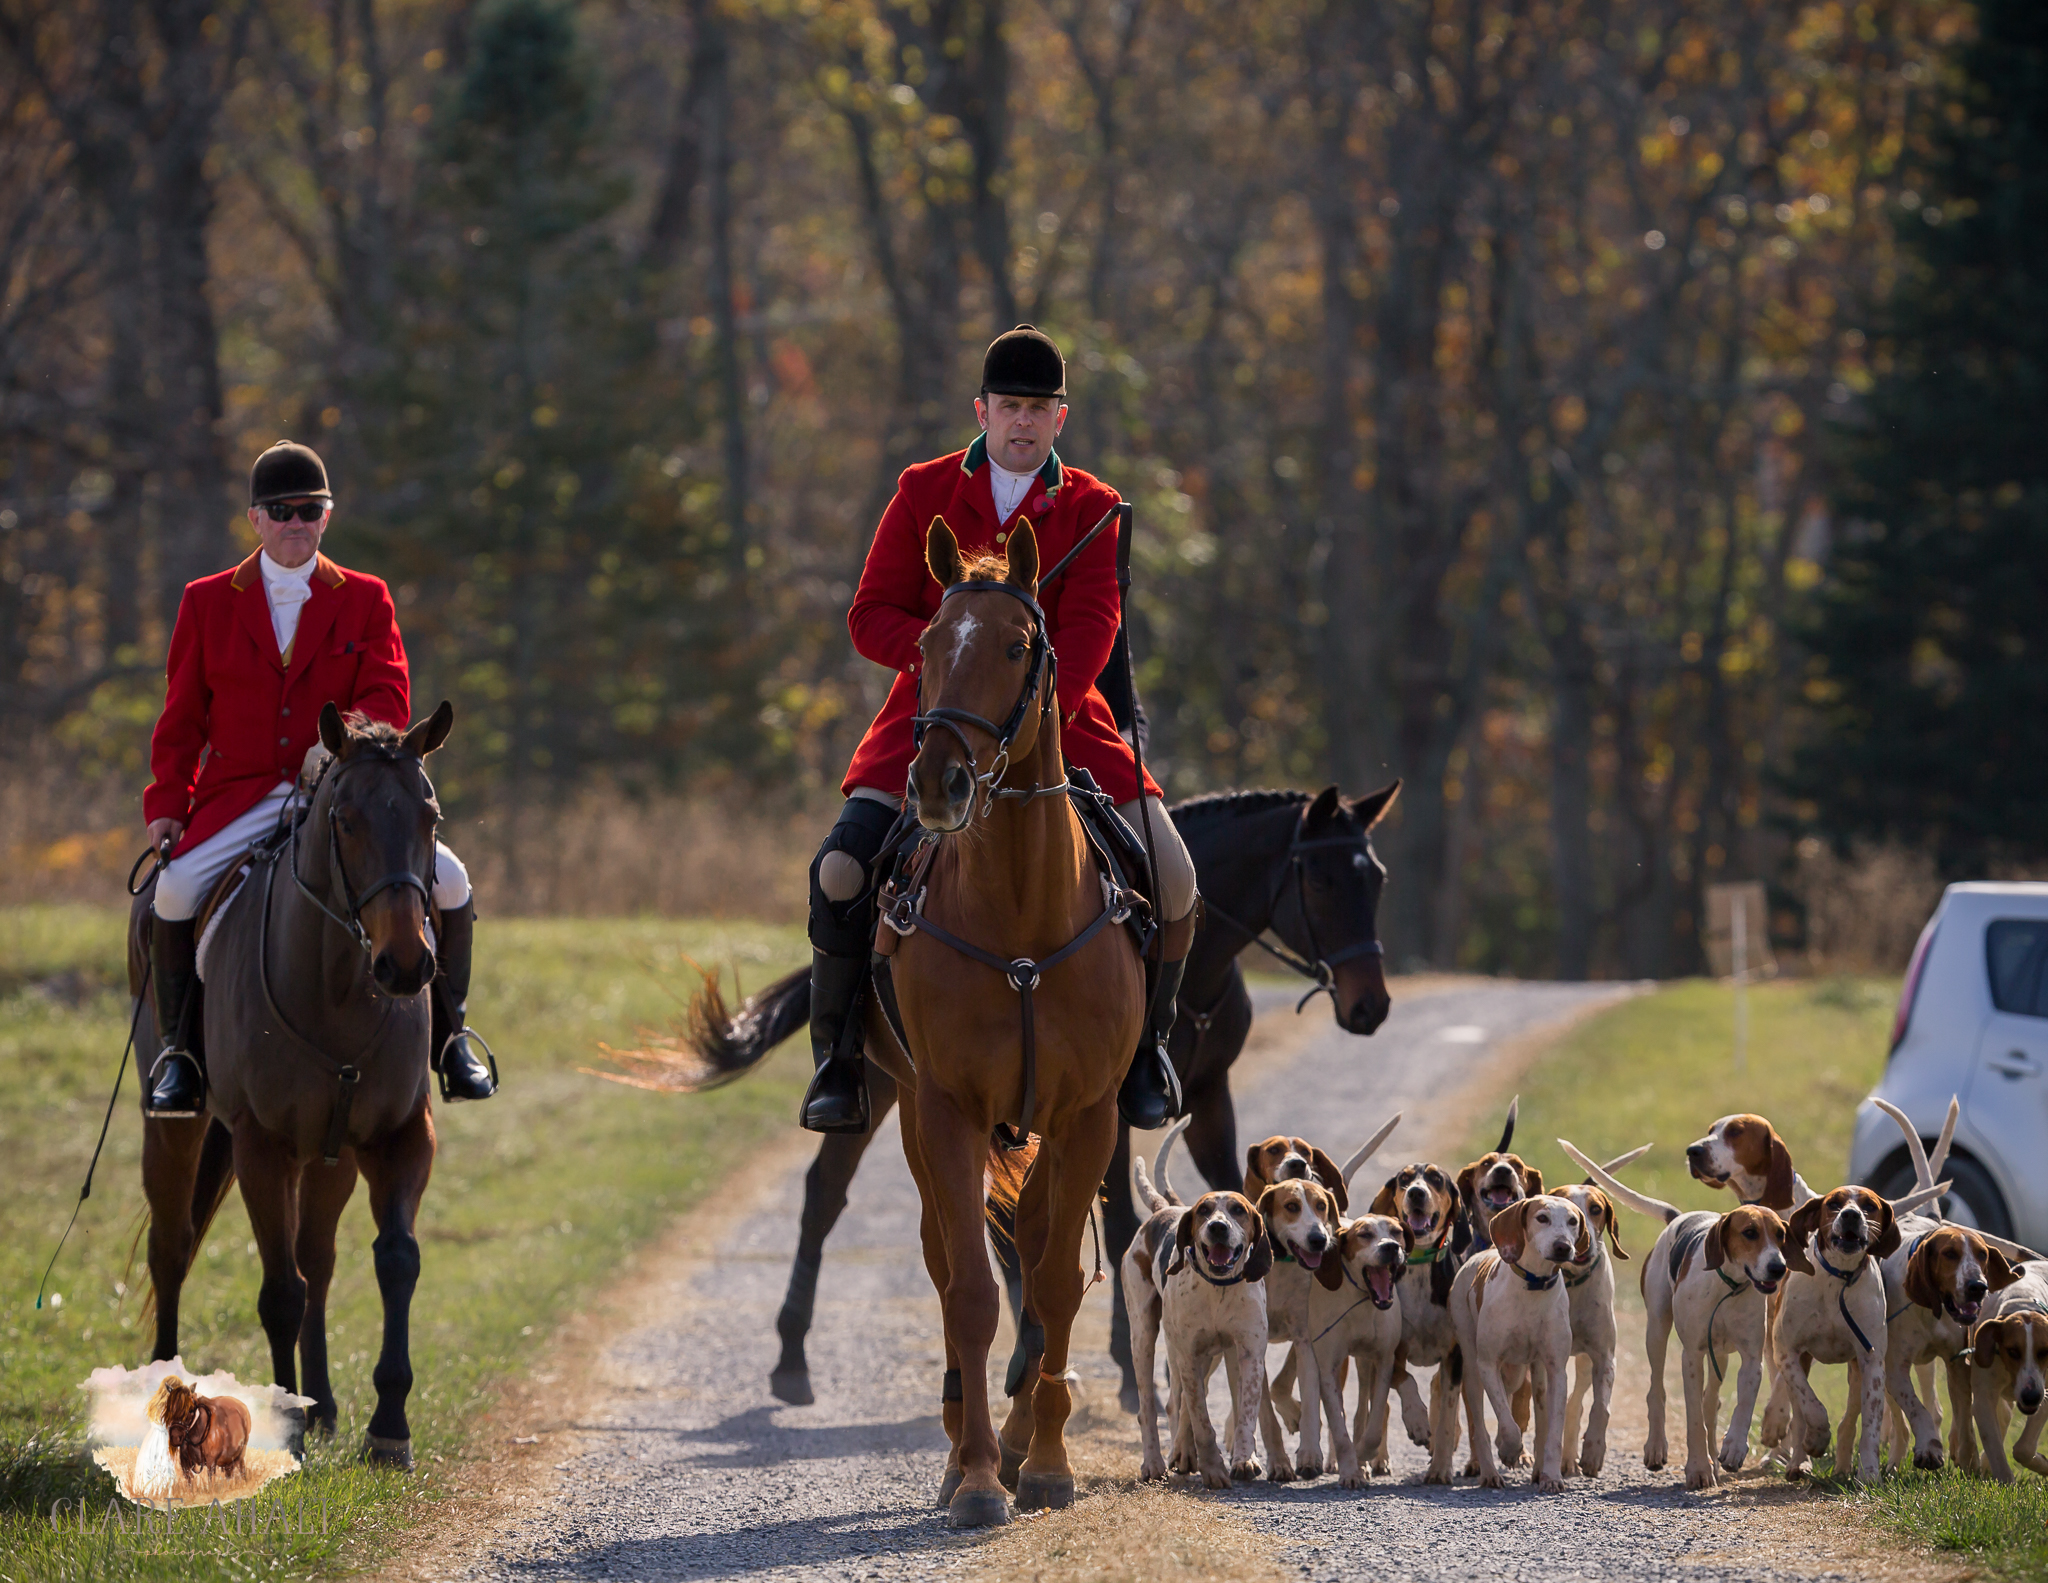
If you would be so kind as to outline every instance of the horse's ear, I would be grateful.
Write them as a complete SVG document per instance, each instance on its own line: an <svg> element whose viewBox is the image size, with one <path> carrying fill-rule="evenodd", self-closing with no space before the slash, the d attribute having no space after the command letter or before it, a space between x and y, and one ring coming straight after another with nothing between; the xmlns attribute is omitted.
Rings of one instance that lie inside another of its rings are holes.
<svg viewBox="0 0 2048 1583"><path fill-rule="evenodd" d="M1007 582L1036 597L1039 566L1039 550L1035 532L1027 521L1021 521L1009 536L1007 560L1008 567Z"/></svg>
<svg viewBox="0 0 2048 1583"><path fill-rule="evenodd" d="M962 580L963 570L957 538L942 516L934 516L928 530L926 553L927 565L942 589L951 587Z"/></svg>
<svg viewBox="0 0 2048 1583"><path fill-rule="evenodd" d="M1321 791L1302 814L1302 825L1305 833L1313 834L1328 826L1335 816L1341 803L1339 788L1332 783Z"/></svg>
<svg viewBox="0 0 2048 1583"><path fill-rule="evenodd" d="M413 726L406 734L404 744L407 751L423 757L438 749L446 740L452 728L454 713L451 701L444 699L429 718Z"/></svg>
<svg viewBox="0 0 2048 1583"><path fill-rule="evenodd" d="M1349 804L1350 810L1364 828L1371 829L1383 818L1398 796L1403 782L1397 778L1394 782L1378 791L1363 795Z"/></svg>
<svg viewBox="0 0 2048 1583"><path fill-rule="evenodd" d="M321 742L331 754L338 758L343 755L350 742L350 732L336 704L331 700L323 705L318 722Z"/></svg>

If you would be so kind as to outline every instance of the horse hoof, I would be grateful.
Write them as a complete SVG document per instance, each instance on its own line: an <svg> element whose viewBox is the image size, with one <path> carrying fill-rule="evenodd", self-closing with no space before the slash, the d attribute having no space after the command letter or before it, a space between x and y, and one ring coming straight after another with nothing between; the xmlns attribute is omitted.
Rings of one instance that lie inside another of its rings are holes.
<svg viewBox="0 0 2048 1583"><path fill-rule="evenodd" d="M1013 1492L1017 1491L1022 1465L1028 1454L1028 1448L1023 1451L1014 1450L999 1439L1000 1461L998 1479L1004 1488Z"/></svg>
<svg viewBox="0 0 2048 1583"><path fill-rule="evenodd" d="M936 1503L938 1508L949 1510L953 1499L960 1489L964 1476L962 1470L958 1468L947 1469L943 1479Z"/></svg>
<svg viewBox="0 0 2048 1583"><path fill-rule="evenodd" d="M807 1369L783 1371L779 1370L771 1373L770 1382L771 1393L778 1400L791 1405L811 1405L815 1400L810 1383Z"/></svg>
<svg viewBox="0 0 2048 1583"><path fill-rule="evenodd" d="M393 1439L366 1433L363 1448L364 1458L374 1465L390 1466L409 1473L414 1467L414 1460L409 1437Z"/></svg>
<svg viewBox="0 0 2048 1583"><path fill-rule="evenodd" d="M1026 1472L1021 1475L1016 1492L1016 1502L1019 1510L1060 1509L1072 1504L1075 1494L1075 1480L1071 1474Z"/></svg>
<svg viewBox="0 0 2048 1583"><path fill-rule="evenodd" d="M1009 1520L1008 1501L1000 1491L964 1489L957 1491L948 1508L948 1526L952 1528L979 1528L1005 1525Z"/></svg>

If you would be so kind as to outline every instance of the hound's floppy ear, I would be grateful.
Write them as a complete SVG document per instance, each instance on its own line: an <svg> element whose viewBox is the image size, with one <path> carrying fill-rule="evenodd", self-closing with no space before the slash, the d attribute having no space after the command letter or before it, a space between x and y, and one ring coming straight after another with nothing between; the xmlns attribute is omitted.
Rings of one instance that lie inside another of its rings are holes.
<svg viewBox="0 0 2048 1583"><path fill-rule="evenodd" d="M1028 521L1020 521L1009 535L1007 556L1008 564L1007 582L1035 596L1039 569L1039 549L1035 533Z"/></svg>
<svg viewBox="0 0 2048 1583"><path fill-rule="evenodd" d="M1402 786L1401 780L1397 779L1388 786L1378 791L1362 795L1349 805L1352 813L1367 830L1371 829L1382 819L1395 801Z"/></svg>
<svg viewBox="0 0 2048 1583"><path fill-rule="evenodd" d="M2008 1321L1996 1318L1984 1320L1971 1332L1970 1342L1975 1365L1982 1369L1989 1369L1996 1363L1999 1349L2002 1344L2002 1328Z"/></svg>
<svg viewBox="0 0 2048 1583"><path fill-rule="evenodd" d="M1583 1262L1591 1258L1598 1245L1598 1229L1592 1217L1581 1210L1578 1214L1580 1225L1580 1232L1574 1243L1574 1263Z"/></svg>
<svg viewBox="0 0 2048 1583"><path fill-rule="evenodd" d="M1377 1193L1369 1206L1369 1213L1405 1220L1397 1211L1395 1193L1397 1177L1389 1177Z"/></svg>
<svg viewBox="0 0 2048 1583"><path fill-rule="evenodd" d="M330 700L323 705L318 721L321 743L337 758L342 757L350 744L351 734L338 707Z"/></svg>
<svg viewBox="0 0 2048 1583"><path fill-rule="evenodd" d="M1902 1235L1898 1227L1895 1213L1889 1201L1881 1198L1879 1202L1881 1216L1879 1235L1871 1250L1872 1257L1881 1260L1896 1252L1902 1244Z"/></svg>
<svg viewBox="0 0 2048 1583"><path fill-rule="evenodd" d="M1247 1149L1243 1192L1244 1196L1255 1201L1269 1185L1258 1167L1260 1145L1253 1145Z"/></svg>
<svg viewBox="0 0 2048 1583"><path fill-rule="evenodd" d="M1702 1244L1703 1265L1710 1270L1719 1270L1725 1261L1727 1253L1726 1239L1731 1226L1731 1214L1724 1214L1719 1217Z"/></svg>
<svg viewBox="0 0 2048 1583"><path fill-rule="evenodd" d="M1334 819L1341 804L1341 797L1338 786L1332 784L1324 788L1306 807L1301 817L1301 825L1305 833L1314 833L1324 828Z"/></svg>
<svg viewBox="0 0 2048 1583"><path fill-rule="evenodd" d="M1612 1200L1602 1191L1596 1188L1595 1192L1599 1195L1597 1200L1607 1236L1613 1253L1619 1260L1627 1261L1631 1258L1619 1241L1616 1209Z"/></svg>
<svg viewBox="0 0 2048 1583"><path fill-rule="evenodd" d="M2020 1281L2022 1272L2012 1264L2000 1250L1987 1244L1983 1263L1985 1268L1987 1284L1991 1290L1999 1290Z"/></svg>
<svg viewBox="0 0 2048 1583"><path fill-rule="evenodd" d="M452 728L454 713L452 702L444 699L429 717L409 729L404 738L404 746L407 751L423 757L437 750L446 740Z"/></svg>
<svg viewBox="0 0 2048 1583"><path fill-rule="evenodd" d="M1185 1266L1192 1244L1194 1215L1191 1209L1179 1218L1174 1234L1171 1253L1166 1270L1167 1275L1177 1274Z"/></svg>
<svg viewBox="0 0 2048 1583"><path fill-rule="evenodd" d="M1940 1312L1941 1295L1935 1285L1932 1274L1932 1255L1938 1246L1934 1238L1925 1238L1914 1250L1907 1261L1903 1288L1909 1303Z"/></svg>
<svg viewBox="0 0 2048 1583"><path fill-rule="evenodd" d="M951 587L962 579L963 569L957 538L942 516L934 516L928 530L926 554L928 568L942 589Z"/></svg>
<svg viewBox="0 0 2048 1583"><path fill-rule="evenodd" d="M1808 1274L1815 1273L1807 1252L1807 1245L1814 1232L1825 1201L1817 1196L1784 1220L1785 1236L1782 1250L1790 1266Z"/></svg>
<svg viewBox="0 0 2048 1583"><path fill-rule="evenodd" d="M1261 1282L1269 1272L1274 1261L1273 1249L1267 1232L1264 1218L1254 1206L1250 1230L1251 1242L1243 1279L1248 1282Z"/></svg>
<svg viewBox="0 0 2048 1583"><path fill-rule="evenodd" d="M1475 1239L1475 1232L1471 1221L1463 1211L1454 1212L1451 1248L1454 1259L1463 1255L1472 1247ZM1438 1258L1437 1264L1440 1268L1451 1262Z"/></svg>
<svg viewBox="0 0 2048 1583"><path fill-rule="evenodd" d="M1493 1217L1490 1234L1492 1245L1501 1258L1512 1264L1518 1263L1526 1241L1526 1218L1531 1200L1523 1199L1497 1212Z"/></svg>
<svg viewBox="0 0 2048 1583"><path fill-rule="evenodd" d="M1324 1289L1334 1292L1339 1290L1344 1283L1346 1257L1351 1244L1351 1235L1348 1228L1340 1229L1338 1241L1314 1272L1315 1279Z"/></svg>
<svg viewBox="0 0 2048 1583"><path fill-rule="evenodd" d="M1794 1190L1794 1170L1789 1150L1773 1129L1770 1153L1770 1160L1765 1189L1761 1203L1783 1214L1792 1207Z"/></svg>
<svg viewBox="0 0 2048 1583"><path fill-rule="evenodd" d="M1312 1145L1310 1150L1311 1173L1328 1189L1336 1200L1339 1213L1348 1211L1348 1194L1341 1170L1331 1158L1321 1149Z"/></svg>
<svg viewBox="0 0 2048 1583"><path fill-rule="evenodd" d="M1468 1205L1475 1203L1476 1178L1479 1166L1477 1161L1460 1171L1456 1179L1456 1183L1461 1200Z"/></svg>
<svg viewBox="0 0 2048 1583"><path fill-rule="evenodd" d="M1532 1166L1524 1165L1521 1173L1525 1192L1529 1197L1538 1196L1544 1192L1544 1182L1540 1170Z"/></svg>

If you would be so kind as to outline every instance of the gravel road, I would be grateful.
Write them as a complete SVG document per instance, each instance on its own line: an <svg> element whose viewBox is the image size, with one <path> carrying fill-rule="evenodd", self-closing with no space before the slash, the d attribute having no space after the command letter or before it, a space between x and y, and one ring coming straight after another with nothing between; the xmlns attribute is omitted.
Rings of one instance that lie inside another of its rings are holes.
<svg viewBox="0 0 2048 1583"><path fill-rule="evenodd" d="M470 1578L917 1578L950 1574L970 1561L978 1536L948 1533L933 1502L946 1448L936 1409L943 1353L938 1308L917 1252L917 1200L892 1129L867 1159L827 1253L809 1354L819 1402L803 1409L775 1404L765 1388L802 1191L801 1172L777 1173L752 1212L736 1218L715 1258L677 1271L659 1322L618 1336L606 1352L603 1390L586 1402L572 1433L549 1440L566 1454L557 1491L524 1511L468 1569ZM1687 1497L1670 1472L1650 1477L1641 1466L1640 1339L1626 1325L1608 1469L1557 1498L1534 1497L1516 1470L1506 1491L1421 1486L1425 1455L1395 1429L1395 1475L1359 1495L1325 1478L1311 1485L1246 1485L1215 1498L1215 1506L1283 1539L1283 1560L1309 1578L1714 1579L1834 1576L1826 1542L1786 1570L1764 1570L1722 1498ZM1396 1108L1408 1116L1380 1161L1461 1153L1471 1117L1456 1106L1513 1058L1502 1046L1622 992L1613 986L1467 983L1400 999L1387 1025L1370 1042L1348 1037L1311 1012L1289 1051L1259 1062L1239 1091L1240 1138L1305 1132L1341 1156ZM1102 1351L1108 1291L1095 1288L1084 1304L1075 1360L1090 1400L1115 1403L1115 1371ZM1261 993L1261 1018L1286 1017L1291 995ZM1174 1168L1183 1193L1199 1179L1184 1154ZM991 1364L998 1382L1009 1348L1007 1322Z"/></svg>

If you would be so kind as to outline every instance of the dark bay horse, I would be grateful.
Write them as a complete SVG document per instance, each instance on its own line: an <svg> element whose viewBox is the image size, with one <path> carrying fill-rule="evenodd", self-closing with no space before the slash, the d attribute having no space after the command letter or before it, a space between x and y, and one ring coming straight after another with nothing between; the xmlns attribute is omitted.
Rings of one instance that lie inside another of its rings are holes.
<svg viewBox="0 0 2048 1583"><path fill-rule="evenodd" d="M447 738L454 711L445 703L409 731L342 717L331 702L321 711L320 738L333 756L314 791L303 824L282 851L257 863L225 909L209 946L202 1009L208 1080L207 1115L145 1122L143 1172L150 1213L148 1259L157 1313L154 1360L177 1356L180 1291L209 1224L232 1182L239 1180L264 1270L257 1304L278 1383L295 1392L301 1358L311 1426L331 1434L338 1412L328 1374L324 1308L335 1264L335 1230L361 1172L377 1226L373 1260L384 1308L383 1344L372 1375L379 1399L363 1444L371 1460L411 1468L409 1308L421 1265L414 1224L436 1150L428 1099L429 1011L424 991L437 968L426 930L439 810L423 762ZM130 989L140 992L151 882L138 897L130 929Z"/></svg>
<svg viewBox="0 0 2048 1583"><path fill-rule="evenodd" d="M1238 960L1253 938L1270 931L1290 954L1281 960L1328 987L1338 1025L1359 1036L1376 1032L1391 1008L1379 955L1357 948L1377 940L1376 914L1387 873L1372 847L1371 832L1400 791L1399 780L1374 793L1345 799L1333 785L1320 792L1264 791L1221 793L1180 803L1170 813L1195 863L1205 910L1189 959L1170 1051L1181 1080L1190 1120L1184 1141L1211 1189L1241 1189L1245 1166L1238 1149L1229 1074L1246 1041L1254 1014ZM897 1095L888 1074L871 1064L868 1076L873 1127L866 1134L825 1136L806 1178L799 1242L777 1326L782 1350L769 1380L775 1397L799 1405L814 1400L805 1352L826 1240L843 1211L857 1167ZM715 1084L740 1075L809 1021L809 969L801 968L761 990L729 1017L711 993L697 1005L693 1044ZM1120 1119L1103 1208L1109 1267L1116 1268L1138 1224L1128 1190L1129 1133ZM1121 1282L1113 1279L1112 1355L1122 1367L1125 1409L1135 1412L1137 1396ZM995 1244L1008 1279L1013 1309L1021 1305L1021 1284L1005 1237ZM1013 1392L1021 1382L1022 1338L1009 1381Z"/></svg>

